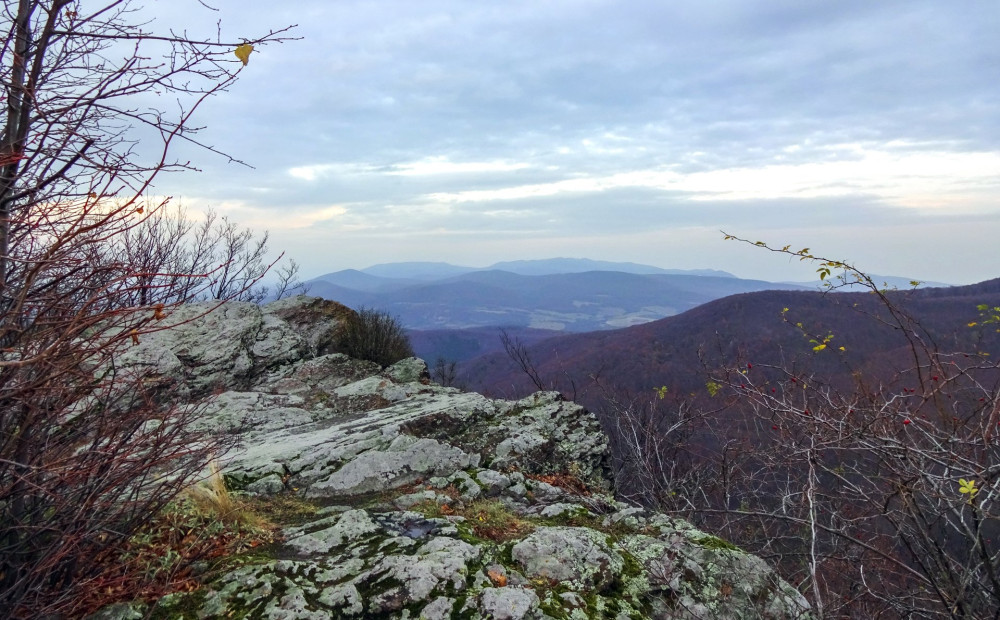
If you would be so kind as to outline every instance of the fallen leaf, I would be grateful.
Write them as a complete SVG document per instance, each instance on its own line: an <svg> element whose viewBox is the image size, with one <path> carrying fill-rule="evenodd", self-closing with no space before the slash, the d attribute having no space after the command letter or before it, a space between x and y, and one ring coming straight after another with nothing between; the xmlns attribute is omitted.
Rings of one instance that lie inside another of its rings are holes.
<svg viewBox="0 0 1000 620"><path fill-rule="evenodd" d="M491 581L495 586L500 587L505 587L507 584L507 576L498 570L494 569L489 569L487 573Z"/></svg>

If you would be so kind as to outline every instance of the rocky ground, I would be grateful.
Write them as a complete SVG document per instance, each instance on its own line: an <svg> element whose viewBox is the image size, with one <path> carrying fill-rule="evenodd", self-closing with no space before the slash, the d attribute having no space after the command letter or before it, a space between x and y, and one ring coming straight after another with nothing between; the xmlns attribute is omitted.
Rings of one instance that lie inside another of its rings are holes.
<svg viewBox="0 0 1000 620"><path fill-rule="evenodd" d="M207 306L184 306L168 318L179 326L143 337L121 363L174 387L170 393L198 411L206 429L243 433L242 447L224 466L228 485L252 494L297 494L323 505L312 522L285 527L281 544L212 579L196 592L166 596L153 606L119 605L99 613L100 618L231 618L641 618L807 618L807 600L761 560L685 522L614 500L607 441L593 415L553 393L540 393L513 403L431 384L423 361L408 358L386 369L336 353L336 330L347 309L334 303L302 296L266 305L232 303L201 317Z"/></svg>

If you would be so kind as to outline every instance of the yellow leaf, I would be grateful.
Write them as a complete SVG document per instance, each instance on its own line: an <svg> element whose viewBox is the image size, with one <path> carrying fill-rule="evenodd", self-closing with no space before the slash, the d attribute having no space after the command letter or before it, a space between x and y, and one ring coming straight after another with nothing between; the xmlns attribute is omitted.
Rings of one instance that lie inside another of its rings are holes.
<svg viewBox="0 0 1000 620"><path fill-rule="evenodd" d="M247 43L243 43L236 48L234 53L240 61L241 60L245 67L248 63L249 57L254 48L253 46Z"/></svg>
<svg viewBox="0 0 1000 620"><path fill-rule="evenodd" d="M976 480L970 480L960 479L959 482L960 487L959 490L960 494L969 494L968 503L972 504L973 499L978 492L979 488L976 488Z"/></svg>

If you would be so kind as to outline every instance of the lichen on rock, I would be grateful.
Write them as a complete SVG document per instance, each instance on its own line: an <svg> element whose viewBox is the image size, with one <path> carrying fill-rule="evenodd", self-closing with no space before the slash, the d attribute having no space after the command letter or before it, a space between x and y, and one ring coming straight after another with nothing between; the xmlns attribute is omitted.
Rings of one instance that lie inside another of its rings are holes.
<svg viewBox="0 0 1000 620"><path fill-rule="evenodd" d="M122 363L168 375L177 385L173 397L202 412L201 428L244 434L240 449L227 457L226 480L234 487L260 494L292 493L327 504L310 522L286 527L272 556L211 576L196 593L168 595L151 607L152 617L169 618L617 618L805 618L810 614L806 599L762 561L684 522L614 500L608 440L593 414L549 391L511 403L430 384L425 363L412 357L386 369L336 353L335 335L346 308L304 296L264 305L228 304L206 315L198 305L174 310L179 327L153 334ZM556 486L557 474L579 481L572 489ZM139 606L102 611L126 615Z"/></svg>

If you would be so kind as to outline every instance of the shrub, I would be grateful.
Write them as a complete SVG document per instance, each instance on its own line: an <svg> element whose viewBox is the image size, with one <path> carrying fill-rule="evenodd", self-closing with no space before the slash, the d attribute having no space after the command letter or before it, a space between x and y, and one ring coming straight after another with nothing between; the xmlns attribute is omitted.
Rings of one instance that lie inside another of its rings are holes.
<svg viewBox="0 0 1000 620"><path fill-rule="evenodd" d="M980 321L957 323L954 334L940 335L927 328L909 306L915 297L888 290L848 263L786 248L772 251L815 262L829 289L862 285L878 304L852 304L853 327L860 332L872 324L895 336L891 348L907 353L899 368L876 363L858 364L850 355L849 334L834 334L809 317L785 308L777 319L802 336L800 355L787 349L781 359L751 359L738 355L709 376L707 401L718 403L706 427L697 427L677 413L675 426L644 426L623 415L623 438L638 464L652 463L649 476L637 478L649 502L684 511L701 525L776 563L780 572L810 598L818 617L945 618L994 617L1000 605L1000 463L1000 363L994 360L997 342L988 332L977 338L960 338L960 331L992 324L991 304L979 304ZM672 454L661 449L680 431L696 431L692 442L701 451L693 468L676 480ZM677 505L675 492L688 504ZM836 270L845 275L827 279Z"/></svg>
<svg viewBox="0 0 1000 620"><path fill-rule="evenodd" d="M171 327L162 310L193 295L188 283L222 298L238 298L262 275L266 265L255 259L253 236L230 226L228 252L201 271L200 263L176 259L183 229L169 223L143 237L138 230L168 204L166 199L149 204L146 198L158 173L192 167L168 155L175 139L199 144L192 115L206 99L236 82L241 65L229 59L240 42L189 38L183 33L154 34L129 2L80 3L69 0L27 0L4 5L5 37L0 49L0 73L5 109L0 146L0 616L17 618L79 617L90 593L119 587L109 583L119 567L110 558L194 480L213 455L223 455L236 439L193 429L198 412L159 401L143 373L120 368L115 359L146 334ZM242 45L261 45L281 38L273 33L243 40ZM172 104L160 110L149 98L153 92Z"/></svg>
<svg viewBox="0 0 1000 620"><path fill-rule="evenodd" d="M371 308L361 307L348 319L342 329L339 348L346 354L358 359L373 361L385 368L396 362L414 355L409 339L398 319L387 312Z"/></svg>

